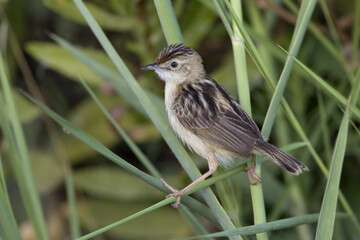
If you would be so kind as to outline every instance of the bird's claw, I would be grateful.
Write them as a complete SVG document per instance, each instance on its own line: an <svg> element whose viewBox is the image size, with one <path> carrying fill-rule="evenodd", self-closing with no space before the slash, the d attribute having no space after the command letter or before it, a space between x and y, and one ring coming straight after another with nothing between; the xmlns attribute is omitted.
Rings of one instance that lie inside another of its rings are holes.
<svg viewBox="0 0 360 240"><path fill-rule="evenodd" d="M168 188L168 189L173 192L165 196L165 198L174 197L176 197L176 201L175 202L171 204L174 208L178 208L180 206L180 202L181 198L184 193L182 190L177 190L170 186L165 180L161 178L160 180L163 182L164 186Z"/></svg>
<svg viewBox="0 0 360 240"><path fill-rule="evenodd" d="M250 165L249 167L245 168L245 169L247 172L250 184L252 185L256 185L258 183L262 183L262 179L258 176L257 175L255 172L255 164L254 160L251 160ZM257 180L254 183L253 179Z"/></svg>

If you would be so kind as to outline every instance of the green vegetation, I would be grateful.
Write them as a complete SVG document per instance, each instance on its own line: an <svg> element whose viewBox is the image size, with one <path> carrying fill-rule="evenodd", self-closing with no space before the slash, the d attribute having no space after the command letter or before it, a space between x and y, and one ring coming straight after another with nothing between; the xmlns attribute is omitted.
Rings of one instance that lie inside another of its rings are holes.
<svg viewBox="0 0 360 240"><path fill-rule="evenodd" d="M264 1L218 0L171 1L167 0L139 1L113 0L109 1L89 0L34 1L30 4L24 0L0 1L0 239L90 239L100 235L104 239L214 239L219 237L233 239L360 239L360 194L358 190L360 165L360 120L360 80L359 53L360 0L348 1L303 0L299 6L288 0ZM263 137L293 155L309 167L310 171L297 176L291 176L261 156L256 157L256 171L264 183L250 186L245 169L249 159L239 159L232 169L219 169L214 175L192 189L182 200L178 211L169 205L175 198L163 199L169 191L159 179L164 178L175 187L181 188L207 170L207 163L184 147L173 132L168 122L163 100L163 84L152 72L140 72L141 66L152 63L160 50L167 45L182 42L199 52L210 75L227 89L262 128Z"/></svg>

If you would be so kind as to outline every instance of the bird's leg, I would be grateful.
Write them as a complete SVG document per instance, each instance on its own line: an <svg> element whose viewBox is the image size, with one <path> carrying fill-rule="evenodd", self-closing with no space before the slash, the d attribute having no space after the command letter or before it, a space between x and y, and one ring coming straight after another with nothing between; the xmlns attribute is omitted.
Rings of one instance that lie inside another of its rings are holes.
<svg viewBox="0 0 360 240"><path fill-rule="evenodd" d="M255 185L257 183L262 183L262 179L258 176L256 175L255 170L255 155L253 154L251 155L250 166L245 169L247 172L250 184ZM253 179L257 180L254 183Z"/></svg>
<svg viewBox="0 0 360 240"><path fill-rule="evenodd" d="M209 169L207 172L200 177L184 188L180 190L177 190L172 187L163 179L161 179L161 180L165 186L166 187L170 190L172 191L172 193L165 196L167 197L165 198L174 197L172 196L177 197L176 201L171 205L175 208L178 208L180 205L180 201L182 196L194 186L200 182L204 180L215 172L218 166L218 163L214 156L212 156L212 157L208 159Z"/></svg>

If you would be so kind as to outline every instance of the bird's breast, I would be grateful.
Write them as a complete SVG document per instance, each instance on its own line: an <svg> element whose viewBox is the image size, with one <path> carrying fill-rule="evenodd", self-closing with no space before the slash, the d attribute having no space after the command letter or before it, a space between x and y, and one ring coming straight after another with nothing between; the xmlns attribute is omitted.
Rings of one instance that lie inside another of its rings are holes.
<svg viewBox="0 0 360 240"><path fill-rule="evenodd" d="M166 83L165 90L165 100L166 110L168 114L169 121L174 131L181 140L188 145L189 148L205 158L208 158L211 150L209 146L201 139L188 129L185 128L179 121L175 113L173 106L176 99L180 91L179 86L175 84Z"/></svg>

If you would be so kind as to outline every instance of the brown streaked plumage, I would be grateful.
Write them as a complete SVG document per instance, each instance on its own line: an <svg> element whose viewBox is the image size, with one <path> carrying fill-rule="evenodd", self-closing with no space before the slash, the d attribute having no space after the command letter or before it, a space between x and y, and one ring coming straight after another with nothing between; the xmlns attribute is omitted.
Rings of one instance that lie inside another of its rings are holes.
<svg viewBox="0 0 360 240"><path fill-rule="evenodd" d="M206 173L182 190L175 190L163 180L164 184L174 192L166 197L176 196L177 200L173 206L178 207L180 203L180 198L193 186L214 173L219 164L226 167L231 165L233 158L237 155L249 158L253 154L260 153L266 155L275 163L290 173L297 175L303 170L309 171L306 166L291 156L263 140L260 130L255 123L237 102L233 100L227 91L207 74L203 67L201 58L197 52L181 44L165 47L159 54L155 63L145 66L142 70L154 70L159 77L166 82L165 91L165 102L170 122L174 130L181 140L197 153L208 160L209 169ZM250 183L254 177L260 183L261 179L255 174L253 164L248 170Z"/></svg>

